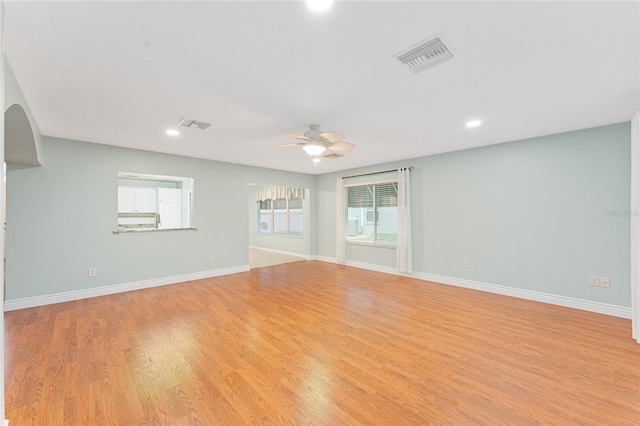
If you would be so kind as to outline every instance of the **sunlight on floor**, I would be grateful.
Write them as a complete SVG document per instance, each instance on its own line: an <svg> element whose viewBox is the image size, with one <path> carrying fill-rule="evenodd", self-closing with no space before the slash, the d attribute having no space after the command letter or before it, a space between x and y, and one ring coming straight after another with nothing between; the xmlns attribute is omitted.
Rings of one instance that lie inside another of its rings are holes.
<svg viewBox="0 0 640 426"><path fill-rule="evenodd" d="M299 255L291 255L284 253L275 252L252 247L249 247L249 264L251 269L274 265L299 261L306 260L305 256Z"/></svg>

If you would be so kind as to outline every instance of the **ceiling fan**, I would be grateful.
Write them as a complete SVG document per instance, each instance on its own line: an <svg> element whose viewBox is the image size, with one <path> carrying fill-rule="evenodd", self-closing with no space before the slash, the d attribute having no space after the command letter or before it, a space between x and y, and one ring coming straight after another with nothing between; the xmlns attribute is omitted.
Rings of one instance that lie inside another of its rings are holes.
<svg viewBox="0 0 640 426"><path fill-rule="evenodd" d="M299 146L308 154L313 157L319 157L328 150L330 153L323 155L324 158L335 159L343 157L347 152L351 152L355 149L355 145L348 142L344 141L345 136L337 132L331 131L324 132L320 130L320 126L316 124L310 124L310 130L305 131L304 135L300 135L291 133L283 133L283 135L305 141L303 142L281 144L276 147L281 148ZM319 161L319 158L314 158L314 162Z"/></svg>

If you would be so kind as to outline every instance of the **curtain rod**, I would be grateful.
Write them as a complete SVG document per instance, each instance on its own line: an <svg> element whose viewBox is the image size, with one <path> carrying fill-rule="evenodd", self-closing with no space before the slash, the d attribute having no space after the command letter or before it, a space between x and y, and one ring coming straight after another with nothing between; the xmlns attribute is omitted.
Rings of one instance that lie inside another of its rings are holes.
<svg viewBox="0 0 640 426"><path fill-rule="evenodd" d="M388 173L397 171L399 169L392 169L390 170L361 174L357 175L345 176L341 177L344 179L356 177L366 176L373 175ZM401 167L400 169L407 169L411 171L413 167Z"/></svg>

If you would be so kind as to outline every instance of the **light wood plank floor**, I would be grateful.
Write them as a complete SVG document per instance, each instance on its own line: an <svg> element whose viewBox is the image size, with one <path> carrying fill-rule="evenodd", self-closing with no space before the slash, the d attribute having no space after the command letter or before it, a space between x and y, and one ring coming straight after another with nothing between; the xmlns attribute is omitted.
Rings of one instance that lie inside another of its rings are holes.
<svg viewBox="0 0 640 426"><path fill-rule="evenodd" d="M378 424L499 425L555 424L560 425L640 425L640 346L631 339L631 326L628 320L320 262L305 261L257 269L245 273L6 313L6 411L11 425L141 424L204 425L286 424L291 425L374 425Z"/></svg>

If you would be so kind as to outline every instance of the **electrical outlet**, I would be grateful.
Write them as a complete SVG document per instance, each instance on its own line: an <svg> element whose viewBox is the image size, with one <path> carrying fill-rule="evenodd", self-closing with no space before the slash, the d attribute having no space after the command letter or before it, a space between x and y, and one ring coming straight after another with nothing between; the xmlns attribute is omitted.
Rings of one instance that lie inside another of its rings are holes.
<svg viewBox="0 0 640 426"><path fill-rule="evenodd" d="M468 269L469 267L469 262L466 260L464 260L462 266L464 269Z"/></svg>
<svg viewBox="0 0 640 426"><path fill-rule="evenodd" d="M599 284L599 277L597 276L590 276L590 280L589 282L591 286L598 286Z"/></svg>
<svg viewBox="0 0 640 426"><path fill-rule="evenodd" d="M96 275L96 269L94 268L90 268L88 271L88 276L91 277L95 277Z"/></svg>
<svg viewBox="0 0 640 426"><path fill-rule="evenodd" d="M208 260L209 262L213 262L213 256L212 254L208 256Z"/></svg>
<svg viewBox="0 0 640 426"><path fill-rule="evenodd" d="M355 246L351 246L351 253L355 253L356 252L356 248Z"/></svg>
<svg viewBox="0 0 640 426"><path fill-rule="evenodd" d="M600 286L604 288L610 288L610 282L609 278L604 277L600 277Z"/></svg>

